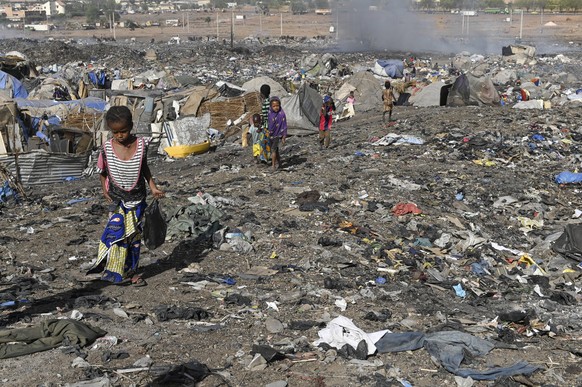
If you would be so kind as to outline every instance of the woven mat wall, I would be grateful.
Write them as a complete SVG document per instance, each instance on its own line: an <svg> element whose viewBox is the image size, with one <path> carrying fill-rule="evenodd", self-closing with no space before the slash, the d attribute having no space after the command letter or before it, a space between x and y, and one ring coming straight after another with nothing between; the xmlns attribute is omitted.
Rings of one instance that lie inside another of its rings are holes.
<svg viewBox="0 0 582 387"><path fill-rule="evenodd" d="M198 117L210 112L211 120L211 127L221 131L226 129L228 120L234 121L245 113L250 113L250 115L261 112L261 108L260 93L256 92L248 93L243 96L230 98L222 101L206 101L202 103L198 111Z"/></svg>
<svg viewBox="0 0 582 387"><path fill-rule="evenodd" d="M62 125L63 127L80 129L86 132L93 132L97 130L102 118L101 114L99 115L87 113L74 113L68 115L64 121Z"/></svg>

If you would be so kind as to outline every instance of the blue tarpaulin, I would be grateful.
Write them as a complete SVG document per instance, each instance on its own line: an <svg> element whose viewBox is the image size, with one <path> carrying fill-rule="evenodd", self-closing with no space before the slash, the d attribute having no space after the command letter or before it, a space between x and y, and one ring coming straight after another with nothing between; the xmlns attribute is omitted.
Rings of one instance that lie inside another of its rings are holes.
<svg viewBox="0 0 582 387"><path fill-rule="evenodd" d="M402 78L403 76L404 65L402 60L392 59L394 60L377 60L376 65L376 70L381 67L383 74L379 74L393 78Z"/></svg>
<svg viewBox="0 0 582 387"><path fill-rule="evenodd" d="M39 128L39 125L45 115L46 115L45 119L49 125L53 125L57 126L61 124L61 117L51 112L50 108L59 105L65 105L70 108L79 107L83 110L91 109L100 112L105 112L108 103L102 99L94 97L90 97L82 99L67 101L43 100L32 100L21 98L13 98L19 110L28 110L31 128L28 128L24 122L19 121L22 127L25 127L33 132L42 131L43 128ZM24 130L25 139L28 139L28 130ZM29 110L33 108L38 108L34 111Z"/></svg>
<svg viewBox="0 0 582 387"><path fill-rule="evenodd" d="M60 105L66 105L69 107L81 106L82 107L96 110L102 112L104 112L107 105L106 101L100 98L90 97L82 99L67 101L41 100L30 100L22 98L15 98L14 101L19 109L28 108L28 107L37 108L49 108L53 106Z"/></svg>
<svg viewBox="0 0 582 387"><path fill-rule="evenodd" d="M6 89L11 87L12 91L11 97L16 98L28 98L28 93L23 84L16 78L11 75L4 72L0 70L0 89Z"/></svg>

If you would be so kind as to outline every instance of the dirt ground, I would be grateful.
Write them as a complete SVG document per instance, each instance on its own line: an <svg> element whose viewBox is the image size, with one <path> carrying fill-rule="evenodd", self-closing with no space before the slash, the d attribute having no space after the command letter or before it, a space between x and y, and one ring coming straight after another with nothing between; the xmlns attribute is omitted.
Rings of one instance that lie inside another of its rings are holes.
<svg viewBox="0 0 582 387"><path fill-rule="evenodd" d="M525 248L531 243L523 234L511 232L512 218L525 211L516 206L498 210L486 204L501 196L513 195L527 208L527 194L539 194L550 204L546 208L547 229L558 231L569 218L570 209L582 206L577 190L560 188L547 177L563 169L563 161L523 153L518 139L531 133L531 124L569 121L573 130L578 110L553 112L543 115L496 108L420 109L401 107L395 111L396 126L384 129L378 112L336 124L331 149L319 152L315 136L290 138L283 153L283 170L275 175L267 166L252 163L249 149L228 143L214 152L179 161L152 160L153 172L168 196L161 204L170 215L187 202L186 198L200 191L234 200L235 204L221 208L228 216L222 224L252 232L254 251L245 254L218 250L187 240L173 241L152 252L144 248L141 261L146 287L118 286L88 280L80 267L94 257L105 217L96 177L54 186L34 188L24 206L3 209L2 271L4 291L18 288L31 303L1 313L2 322L15 329L50 318L69 317L75 308L85 314L84 322L100 327L118 339L117 346L84 350L91 368L83 370L70 367L73 355L54 350L2 361L0 368L4 385L30 385L55 386L105 374L116 380L116 385L172 385L162 378L168 367L198 360L214 371L200 386L238 386L261 385L285 379L289 386L383 386L404 379L416 386L455 384L453 375L433 363L425 351L375 355L360 363L343 359L333 351L319 352L311 346L323 321L340 314L350 318L363 330L430 331L461 329L501 342L490 355L469 361L471 367L506 366L522 359L543 368L532 376L493 382L476 382L475 386L580 385L579 342L577 306L556 305L536 317L536 327L551 321L560 331L553 339L542 331L529 337L514 332L511 340L502 342L500 326L492 322L497 314L515 307L538 309L544 301L532 296L531 287L502 276L478 277L466 269L474 258L467 256L456 262L426 251L404 259L408 268L387 276L380 268L392 268L370 250L370 241L394 248L417 237L429 237L451 227L450 221L460 222L463 227L478 227L497 243ZM508 146L498 150L498 159L512 158L511 165L479 166L470 161L471 150L462 147L462 138L497 136L501 131ZM293 348L294 356L274 362L263 371L249 371L246 367L253 344ZM369 139L394 131L426 138L424 146L381 148L370 146ZM155 311L162 305L201 308L211 315L201 321L179 319L159 322ZM293 207L301 190L317 190L331 203L329 212L301 212ZM469 286L478 286L486 295L455 300L450 286L464 278ZM423 210L424 216L391 217L389 209L398 202L414 202ZM155 363L150 372L122 372L146 355ZM388 183L390 176L423 186L412 192ZM80 307L75 301L84 295L104 298L93 307ZM185 270L210 278L210 282L193 287ZM106 351L129 353L127 359L103 361ZM270 332L265 325L270 318L282 322L283 330ZM429 266L444 274L445 280L426 279ZM225 300L232 294L248 297L248 306ZM345 313L333 304L339 296L349 301ZM339 229L347 220L360 230L354 234ZM369 312L386 313L387 321L369 320ZM464 202L455 201L455 192L463 186L466 197ZM321 237L340 242L339 246L322 246ZM268 274L250 274L260 267L273 268ZM388 280L383 286L374 282L381 274ZM129 317L118 317L113 308L124 310ZM237 280L235 285L224 284L225 277ZM69 206L70 199L89 199ZM269 307L267 302L276 302L278 310ZM15 368L34 372L14 373ZM562 148L563 155L576 151ZM492 254L484 249L473 254ZM330 277L336 285L325 285Z"/></svg>
<svg viewBox="0 0 582 387"><path fill-rule="evenodd" d="M334 124L331 148L320 151L315 136L291 137L282 150L282 169L274 174L268 166L253 163L250 148L241 148L234 136L212 152L180 160L150 157L153 174L168 197L161 202L166 214L173 215L200 191L224 199L222 225L252 233L252 252L219 251L210 244L183 237L171 241L152 251L142 247L141 270L148 286L112 285L87 277L83 269L94 257L107 215L96 176L61 184L31 187L23 204L0 207L3 222L0 234L0 295L12 294L25 301L0 312L0 326L12 329L33 326L47 319L70 317L75 309L83 313L82 322L99 327L118 340L114 346L103 342L80 350L61 348L1 361L0 383L7 386L62 386L101 377L116 386L264 386L280 380L291 386L430 386L456 385L455 377L440 366L424 350L376 354L364 360L343 357L335 350L321 350L312 345L328 320L343 314L368 333L388 328L394 332L461 330L496 343L489 355L465 359L464 368L505 367L522 360L541 368L531 375L474 382L473 386L582 386L580 314L580 270L563 275L563 269L574 265L549 250L548 240L570 222L575 209L582 207L578 188L554 184L554 174L579 166L581 138L580 107L560 107L540 112L497 107L430 108L396 107L392 126L384 125L379 109ZM413 243L424 237L432 241L446 233L470 239L472 234L482 236L488 241L460 256L448 254L452 248L423 248ZM533 251L551 281L529 275L512 254L492 249L491 242L522 251ZM371 141L394 131L424 139L424 145L375 147ZM263 367L249 367L254 345L267 345L287 355ZM162 40L181 31L164 28L153 34L149 28L123 36ZM301 192L316 191L321 211L300 211ZM390 211L395 204L414 202L423 214L396 216ZM579 16L556 37L564 44L579 36ZM495 319L513 308L528 310L528 319L512 322ZM519 217L532 218L543 215L544 228L521 231ZM159 308L176 312L178 308L190 308L191 318L164 319ZM485 276L476 274L470 266L486 258L496 263ZM62 38L88 36L97 32L63 31L51 36ZM205 379L197 384L192 362L204 363ZM548 140L532 149L530 137L541 132ZM502 207L494 205L500 197L514 197L518 202ZM468 294L458 298L451 287L462 282ZM549 296L566 292L578 294L567 302ZM427 15L444 27L450 15ZM88 363L84 369L70 365L78 355ZM488 158L496 161L487 167L473 161ZM246 27L256 30L256 20L246 20ZM325 34L316 27L309 34ZM199 36L212 32L208 26Z"/></svg>
<svg viewBox="0 0 582 387"><path fill-rule="evenodd" d="M472 17L465 28L462 16L448 13L434 14L417 13L411 24L415 26L420 25L428 26L432 32L443 38L480 38L485 35L494 38L514 38L520 36L520 28L523 40L553 40L580 43L582 34L582 14L553 14L539 15L525 14L522 25L520 15L514 15L511 23L504 21L509 15L493 15L481 14L476 17ZM326 36L336 39L349 39L359 35L355 32L357 23L349 13L343 13L339 15L318 15L310 14L298 16L289 14L261 16L254 14L245 14L246 19L234 21L233 34L235 41L251 36L275 38L284 35L311 38L317 36ZM148 21L158 21L161 26L138 28L132 31L127 28L117 28L114 36L118 39L133 39L147 41L153 40L164 42L175 36L179 36L184 39L191 37L229 39L231 35L231 13L210 14L202 13L191 13L187 15L180 14L156 15L125 15L123 21L134 21L144 25ZM84 30L63 30L48 32L23 32L24 36L37 39L52 37L57 38L87 38L96 37L101 39L113 37L113 31L108 29ZM178 27L164 26L166 19L177 19L185 25ZM337 24L339 28L331 34L329 28ZM78 24L84 24L83 18L71 22ZM404 35L413 34L413 30L403 30ZM543 26L548 22L556 23L553 27ZM205 21L207 17L211 18L210 22Z"/></svg>

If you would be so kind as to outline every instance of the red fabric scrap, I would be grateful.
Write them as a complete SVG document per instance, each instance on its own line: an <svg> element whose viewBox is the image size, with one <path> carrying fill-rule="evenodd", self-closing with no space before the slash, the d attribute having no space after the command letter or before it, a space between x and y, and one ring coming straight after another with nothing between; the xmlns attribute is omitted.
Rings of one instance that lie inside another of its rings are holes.
<svg viewBox="0 0 582 387"><path fill-rule="evenodd" d="M417 206L416 204L412 203L397 203L392 209L392 213L396 216L402 216L410 213L415 214L421 214L422 212Z"/></svg>

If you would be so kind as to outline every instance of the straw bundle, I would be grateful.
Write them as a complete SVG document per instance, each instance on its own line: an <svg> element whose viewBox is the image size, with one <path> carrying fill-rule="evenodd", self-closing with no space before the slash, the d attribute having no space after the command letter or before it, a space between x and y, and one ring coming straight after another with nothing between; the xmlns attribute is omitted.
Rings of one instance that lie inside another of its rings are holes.
<svg viewBox="0 0 582 387"><path fill-rule="evenodd" d="M72 113L67 116L63 122L62 126L69 128L76 128L81 130L85 132L94 132L97 128L102 116L101 114L81 113Z"/></svg>
<svg viewBox="0 0 582 387"><path fill-rule="evenodd" d="M244 97L235 97L220 101L207 101L202 103L197 114L200 116L210 112L211 119L210 126L218 130L224 130L227 126L227 120L235 120L245 113Z"/></svg>
<svg viewBox="0 0 582 387"><path fill-rule="evenodd" d="M206 101L201 104L198 113L198 117L210 112L211 120L210 127L223 131L227 128L227 122L230 120L234 121L239 118L245 113L250 113L251 115L255 113L261 113L262 102L260 98L260 93L256 92L251 92L239 97L234 97L219 101Z"/></svg>

